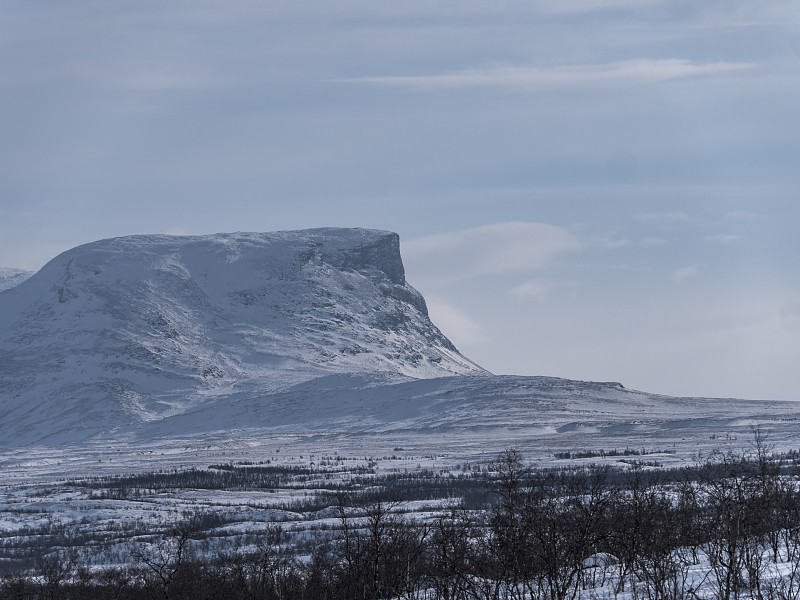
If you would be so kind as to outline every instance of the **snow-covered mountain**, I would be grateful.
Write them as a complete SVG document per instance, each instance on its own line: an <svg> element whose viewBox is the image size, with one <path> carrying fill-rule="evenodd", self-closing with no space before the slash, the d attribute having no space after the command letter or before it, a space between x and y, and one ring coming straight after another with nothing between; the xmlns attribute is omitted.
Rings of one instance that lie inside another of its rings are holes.
<svg viewBox="0 0 800 600"><path fill-rule="evenodd" d="M115 238L80 246L58 256L26 281L0 293L0 445L50 441L72 441L100 433L178 415L226 397L259 398L329 374L368 374L388 382L459 375L487 375L486 371L465 358L429 320L423 297L406 282L396 233L361 229L317 229L263 234L242 233L189 237L156 235Z"/></svg>
<svg viewBox="0 0 800 600"><path fill-rule="evenodd" d="M4 268L0 267L0 291L12 288L21 283L32 275L34 272L25 270L9 268Z"/></svg>
<svg viewBox="0 0 800 600"><path fill-rule="evenodd" d="M582 382L542 377L493 376L461 355L429 319L423 297L406 282L396 233L361 229L317 229L293 232L224 234L194 237L154 235L117 238L81 246L59 255L32 277L0 293L0 446L67 445L74 451L83 440L119 446L146 439L196 448L210 438L226 447L248 439L289 439L360 452L364 443L376 449L410 444L433 450L445 443L475 456L505 447L576 448L588 444L601 448L610 442L696 445L720 435L737 436L754 424L768 425L784 442L795 439L800 418L795 404L666 397L627 389L617 383Z"/></svg>

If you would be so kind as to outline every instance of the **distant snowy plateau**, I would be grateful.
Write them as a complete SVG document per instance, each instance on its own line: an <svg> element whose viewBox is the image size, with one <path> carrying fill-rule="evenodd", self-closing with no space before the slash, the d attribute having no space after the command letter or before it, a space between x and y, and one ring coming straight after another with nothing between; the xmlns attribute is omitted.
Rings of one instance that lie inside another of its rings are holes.
<svg viewBox="0 0 800 600"><path fill-rule="evenodd" d="M28 447L96 449L98 453L111 448L243 448L266 446L324 447L354 453L407 449L456 458L487 457L513 445L542 458L560 450L633 447L691 453L714 440L743 438L757 424L780 446L798 447L800 411L794 403L670 397L630 390L617 383L583 382L544 377L494 376L464 357L429 320L424 299L406 280L396 233L361 229L316 229L303 231L223 234L193 237L145 235L104 240L68 250L34 274L0 270L0 326L0 444L7 456Z"/></svg>

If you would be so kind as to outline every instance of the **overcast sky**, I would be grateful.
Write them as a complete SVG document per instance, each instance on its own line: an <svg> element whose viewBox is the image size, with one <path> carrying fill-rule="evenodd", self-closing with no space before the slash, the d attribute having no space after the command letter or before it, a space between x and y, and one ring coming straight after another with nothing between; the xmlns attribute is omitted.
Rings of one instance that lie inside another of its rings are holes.
<svg viewBox="0 0 800 600"><path fill-rule="evenodd" d="M0 266L35 269L68 247L111 236L157 232L197 234L225 231L266 231L324 226L365 226L399 232L409 280L427 297L433 321L472 359L493 372L619 381L628 387L665 394L800 399L800 4L795 0L495 0L313 1L295 0L55 1L3 0L0 18Z"/></svg>

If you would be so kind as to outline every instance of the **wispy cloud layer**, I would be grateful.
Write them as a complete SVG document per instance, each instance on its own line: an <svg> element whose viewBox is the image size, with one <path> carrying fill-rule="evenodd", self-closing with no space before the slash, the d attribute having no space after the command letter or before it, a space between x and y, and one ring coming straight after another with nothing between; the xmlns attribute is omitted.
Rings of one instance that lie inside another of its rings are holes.
<svg viewBox="0 0 800 600"><path fill-rule="evenodd" d="M563 228L541 223L510 222L490 225L448 233L426 236L410 240L403 244L403 254L409 281L433 285L489 275L540 269L546 266L562 253L580 249L581 243L575 236Z"/></svg>
<svg viewBox="0 0 800 600"><path fill-rule="evenodd" d="M349 79L344 81L406 87L429 88L451 88L485 86L507 86L545 88L592 84L651 82L698 76L712 75L749 69L758 66L752 63L728 62L699 63L683 59L636 59L603 64L574 65L550 67L522 66L498 66L466 70L451 73L409 76L384 76Z"/></svg>

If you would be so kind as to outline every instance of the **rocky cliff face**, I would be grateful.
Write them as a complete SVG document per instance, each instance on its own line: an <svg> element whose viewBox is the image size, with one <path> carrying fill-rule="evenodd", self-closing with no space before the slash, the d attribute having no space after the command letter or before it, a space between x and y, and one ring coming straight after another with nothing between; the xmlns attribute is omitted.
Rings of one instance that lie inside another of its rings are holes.
<svg viewBox="0 0 800 600"><path fill-rule="evenodd" d="M318 229L260 234L243 233L190 237L166 236L133 236L95 242L61 254L28 280L0 294L0 445L48 439L74 439L138 422L158 420L233 394L256 396L325 375L340 373L377 374L392 380L487 373L462 356L429 320L423 297L406 282L396 233L359 229Z"/></svg>

